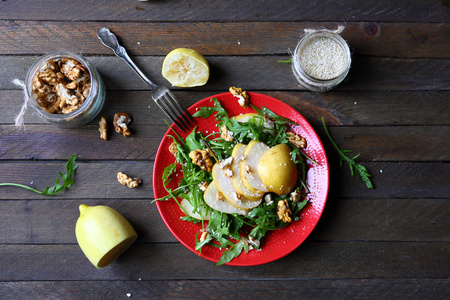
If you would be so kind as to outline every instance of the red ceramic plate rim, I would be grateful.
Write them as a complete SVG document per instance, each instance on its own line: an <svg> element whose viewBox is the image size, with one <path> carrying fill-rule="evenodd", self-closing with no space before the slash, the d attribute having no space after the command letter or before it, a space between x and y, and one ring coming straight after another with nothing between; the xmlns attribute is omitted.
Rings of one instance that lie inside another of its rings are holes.
<svg viewBox="0 0 450 300"><path fill-rule="evenodd" d="M317 134L304 117L290 106L279 100L263 94L250 92L251 102L259 108L263 106L268 108L277 114L290 119L298 124L291 127L292 131L306 138L308 145L304 152L319 164L308 161L307 181L311 192L308 196L309 204L302 210L299 221L294 221L285 228L268 233L263 239L261 249L242 254L226 265L237 266L251 266L265 264L280 259L293 251L303 243L317 224L322 214L327 199L329 187L329 166L324 148ZM184 214L173 199L166 201L157 201L156 206L164 222L172 234L186 247L197 255L213 262L217 262L224 250L210 246L203 247L201 254L195 248L195 237L201 228L201 224L194 224L180 219ZM164 136L158 149L153 170L153 189L155 199L168 195L162 184L162 174L165 167L174 161L174 156L167 150L172 141L169 135L174 135L170 128ZM212 98L217 98L228 112L230 117L240 114L255 112L250 108L243 109L238 103L237 99L229 93L222 93L203 99L192 106L187 110L192 114L201 107L213 106ZM196 118L197 130L208 134L218 130L214 115L206 119ZM183 133L172 124L171 128L184 138L189 133Z"/></svg>

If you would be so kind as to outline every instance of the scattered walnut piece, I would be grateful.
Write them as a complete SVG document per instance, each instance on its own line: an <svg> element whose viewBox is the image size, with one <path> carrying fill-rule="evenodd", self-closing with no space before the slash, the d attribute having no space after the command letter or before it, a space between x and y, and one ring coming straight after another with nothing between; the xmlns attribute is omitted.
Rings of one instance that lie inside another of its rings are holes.
<svg viewBox="0 0 450 300"><path fill-rule="evenodd" d="M115 128L115 132L122 133L124 137L127 137L131 135L131 133L128 127L127 126L131 121L131 119L128 114L124 113L115 113L113 124Z"/></svg>
<svg viewBox="0 0 450 300"><path fill-rule="evenodd" d="M292 143L294 145L300 148L306 148L307 145L306 140L306 139L293 132L287 132L288 137L288 141Z"/></svg>
<svg viewBox="0 0 450 300"><path fill-rule="evenodd" d="M208 187L209 186L207 181L205 181L200 185L199 184L200 191L201 189L204 193Z"/></svg>
<svg viewBox="0 0 450 300"><path fill-rule="evenodd" d="M260 240L255 238L254 237L249 235L249 244L253 245L257 250L260 246Z"/></svg>
<svg viewBox="0 0 450 300"><path fill-rule="evenodd" d="M224 201L225 199L223 195L219 190L216 195L216 199L219 201Z"/></svg>
<svg viewBox="0 0 450 300"><path fill-rule="evenodd" d="M252 171L251 167L247 164L245 166L245 170L247 174L250 174Z"/></svg>
<svg viewBox="0 0 450 300"><path fill-rule="evenodd" d="M226 141L232 141L233 139L233 132L229 131L228 130L225 124L223 124L220 129L221 131L221 138L222 138Z"/></svg>
<svg viewBox="0 0 450 300"><path fill-rule="evenodd" d="M176 155L178 151L177 147L177 143L174 141L170 144L169 148L169 152L175 156L176 156Z"/></svg>
<svg viewBox="0 0 450 300"><path fill-rule="evenodd" d="M200 242L201 242L208 238L209 236L209 235L208 231L204 230L206 231L203 231L200 237Z"/></svg>
<svg viewBox="0 0 450 300"><path fill-rule="evenodd" d="M189 157L191 158L193 163L198 165L203 171L207 171L211 173L213 164L211 159L210 157L211 153L210 153L209 149L201 150L203 149L196 149L198 150L194 150L189 153Z"/></svg>
<svg viewBox="0 0 450 300"><path fill-rule="evenodd" d="M278 203L278 209L277 214L279 219L281 220L285 223L289 223L292 221L291 217L290 217L292 213L291 212L288 205L287 200L279 200Z"/></svg>
<svg viewBox="0 0 450 300"><path fill-rule="evenodd" d="M300 201L301 197L301 194L299 190L296 190L290 194L290 199L295 203L299 201Z"/></svg>
<svg viewBox="0 0 450 300"><path fill-rule="evenodd" d="M134 188L141 184L142 183L141 179L137 178L132 178L125 174L121 172L118 172L117 177L118 180L121 184L126 186L130 188Z"/></svg>
<svg viewBox="0 0 450 300"><path fill-rule="evenodd" d="M101 120L99 122L99 126L100 138L104 140L106 140L108 139L107 132L107 124L106 119L102 116Z"/></svg>
<svg viewBox="0 0 450 300"><path fill-rule="evenodd" d="M238 98L238 102L243 108L247 108L249 106L250 102L250 97L248 93L240 88L234 87L230 87L229 90L232 95Z"/></svg>

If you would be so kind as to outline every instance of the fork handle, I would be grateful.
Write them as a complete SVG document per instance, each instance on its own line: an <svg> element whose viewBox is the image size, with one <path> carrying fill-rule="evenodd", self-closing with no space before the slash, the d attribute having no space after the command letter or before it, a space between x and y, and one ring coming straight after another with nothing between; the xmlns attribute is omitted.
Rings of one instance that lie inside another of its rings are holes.
<svg viewBox="0 0 450 300"><path fill-rule="evenodd" d="M129 56L127 52L124 47L119 45L115 51L114 52L118 57L125 61L144 82L151 87L152 91L158 86L152 82L136 65Z"/></svg>

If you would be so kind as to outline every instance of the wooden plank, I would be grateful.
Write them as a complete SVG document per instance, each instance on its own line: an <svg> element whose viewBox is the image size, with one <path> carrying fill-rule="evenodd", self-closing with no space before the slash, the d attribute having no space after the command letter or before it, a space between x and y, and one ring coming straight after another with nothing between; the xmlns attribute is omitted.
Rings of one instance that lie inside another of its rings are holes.
<svg viewBox="0 0 450 300"><path fill-rule="evenodd" d="M321 119L323 115L328 125L397 125L450 125L450 111L448 103L449 96L447 92L429 91L421 91L413 92L407 91L333 92L321 93L274 91L254 91L274 97L286 103L302 114L315 128L322 127ZM147 91L107 91L107 98L101 114L110 120L116 112L127 111L133 118L133 124L144 124L153 126L161 122L164 117L151 101L151 93ZM19 113L23 94L20 90L0 90L0 99L8 99L12 101L4 101L0 107L1 123L10 125L14 123L14 118ZM196 90L192 91L177 91L173 93L179 99L183 107L187 108L200 100L226 91L220 91L204 92ZM39 117L30 108L25 116L25 124L47 124ZM97 124L97 119L90 124Z"/></svg>
<svg viewBox="0 0 450 300"><path fill-rule="evenodd" d="M101 44L96 35L97 29L106 26L116 33L131 55L165 55L175 48L186 47L195 49L204 55L261 55L286 54L294 50L305 28L319 28L336 29L337 23L299 22L248 22L242 23L218 22L194 22L128 23L35 21L0 21L0 54L10 55L39 54L62 49L66 49L89 55L112 55L112 51ZM360 55L414 58L448 58L450 51L450 23L434 23L430 24L412 23L347 22L345 31L341 34L347 41L355 54ZM153 43L156 38L158 43Z"/></svg>
<svg viewBox="0 0 450 300"><path fill-rule="evenodd" d="M448 180L450 176L450 170L448 163L432 162L369 162L363 163L373 175L372 179L376 188L375 190L368 189L361 180L351 176L347 166L339 168L338 160L332 159L330 166L330 186L329 201L337 201L341 198L358 198L379 199L404 198L409 199L432 198L448 198L450 191ZM1 187L0 199L4 200L27 199L53 199L57 200L74 199L152 199L153 195L152 177L153 161L105 161L101 162L85 161L80 161L74 177L75 183L69 190L60 193L53 197L47 197L16 187ZM0 182L14 182L32 186L38 189L53 185L58 171L64 171L64 162L13 162L7 161L0 164ZM133 177L140 177L143 181L142 186L134 189L129 189L119 184L115 176L119 170Z"/></svg>
<svg viewBox="0 0 450 300"><path fill-rule="evenodd" d="M107 1L74 1L62 3L56 0L45 1L41 0L34 1L28 0L22 0L18 6L16 2L8 1L2 1L0 12L0 19L65 20L104 20L127 21L177 21L181 20L192 21L292 21L296 20L335 21L369 21L373 20L395 22L449 22L448 3L436 0L423 1L417 0L402 2L384 0L368 3L355 0L348 0L330 5L323 3L303 0L299 1L269 1L258 3L251 2L231 1L224 2L219 0L206 2L199 0L193 0L188 2L177 0L169 2L161 1L136 2L123 0L114 1L114 5Z"/></svg>
<svg viewBox="0 0 450 300"><path fill-rule="evenodd" d="M319 223L308 241L331 241L372 242L376 241L449 242L450 215L449 199L338 199L330 198ZM79 215L78 206L82 203L92 206L99 205L106 205L115 209L123 215L135 228L139 237L136 243L165 243L177 241L164 224L157 210L156 205L149 200L123 199L85 199L60 201L56 200L22 200L0 201L0 218L3 224L0 228L0 244L76 244L74 229Z"/></svg>
<svg viewBox="0 0 450 300"><path fill-rule="evenodd" d="M5 300L14 300L18 298L51 299L73 298L94 299L109 299L124 298L129 293L133 299L183 299L187 297L193 299L218 298L229 299L238 296L242 298L257 299L291 298L295 295L310 299L342 299L347 298L382 299L402 299L406 298L419 299L448 299L449 295L448 290L448 279L444 278L429 279L425 278L377 279L335 279L303 280L302 278L286 280L280 280L266 279L262 281L242 280L204 280L200 281L176 280L146 280L141 278L127 281L42 281L20 282L0 282L0 288L4 293Z"/></svg>
<svg viewBox="0 0 450 300"><path fill-rule="evenodd" d="M447 91L450 87L450 71L448 59L404 59L354 56L352 63L352 67L347 79L335 91L417 91L428 90ZM230 86L240 86L250 91L255 90L289 90L298 91L305 90L297 81L294 76L290 64L278 63L279 60L288 58L285 56L212 56L207 58L210 64L211 74L210 78L206 85L200 88L194 88L190 90L215 91L227 91ZM87 57L99 71L108 90L149 90L148 86L122 61L116 57ZM0 74L0 89L18 89L11 81L15 78L25 79L27 71L37 57L26 56L0 56L0 63L5 71ZM136 63L148 77L154 80L156 84L169 85L167 81L161 75L162 64L164 57L136 57ZM271 72L267 73L268 68Z"/></svg>
<svg viewBox="0 0 450 300"><path fill-rule="evenodd" d="M130 125L130 129L134 134L126 138L115 132L111 123L114 115L110 115L110 138L107 142L99 138L98 125L88 125L79 129L63 130L50 125L28 125L25 130L18 130L14 125L0 125L0 132L2 136L2 142L0 146L0 159L4 160L33 159L66 159L73 154L78 154L81 159L87 159L102 160L106 159L145 160L154 160L163 134L168 130L160 115L151 121L158 123L153 125L135 124ZM447 150L450 146L448 138L450 131L449 126L422 126L348 127L341 126L328 128L334 139L342 149L351 149L357 154L361 151L360 161L450 161L450 154ZM321 127L316 129L329 155L333 155L335 151ZM316 120L321 120L318 116Z"/></svg>
<svg viewBox="0 0 450 300"><path fill-rule="evenodd" d="M308 279L353 278L357 279L374 278L378 279L407 278L446 278L448 274L450 243L442 242L425 243L419 242L378 242L374 243L358 242L306 242L289 255L273 263L245 268L226 266L219 267L209 261L198 256L180 244L134 244L121 256L117 262L109 267L99 270L92 266L77 245L0 245L1 258L0 263L0 281L73 280L135 280L139 278L165 280L196 280L200 279L217 280L238 279L243 280L297 278Z"/></svg>

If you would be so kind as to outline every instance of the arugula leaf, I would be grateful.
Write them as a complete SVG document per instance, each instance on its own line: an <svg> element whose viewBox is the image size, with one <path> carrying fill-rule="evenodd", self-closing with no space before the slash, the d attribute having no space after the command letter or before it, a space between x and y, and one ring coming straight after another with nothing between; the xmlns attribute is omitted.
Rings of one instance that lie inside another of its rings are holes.
<svg viewBox="0 0 450 300"><path fill-rule="evenodd" d="M37 190L31 187L25 185L14 183L0 183L0 186L14 186L19 187L44 195L54 195L65 189L70 187L75 182L72 178L73 173L77 169L78 165L74 165L77 155L73 154L66 164L66 174L62 174L61 172L57 172L62 179L62 183L60 183L60 179L56 178L55 185L51 187L47 187L42 191Z"/></svg>
<svg viewBox="0 0 450 300"><path fill-rule="evenodd" d="M216 118L222 119L220 118L228 117L228 113L226 111L221 105L217 98L211 98L211 99L214 103L214 107L201 107L200 110L193 114L193 117L201 117L204 119L210 116L216 112L217 112Z"/></svg>
<svg viewBox="0 0 450 300"><path fill-rule="evenodd" d="M287 118L280 116L279 116L266 107L263 106L261 109L252 104L250 104L253 109L261 116L264 117L267 115L274 123L282 125L285 124L296 124L296 123Z"/></svg>
<svg viewBox="0 0 450 300"><path fill-rule="evenodd" d="M240 241L229 248L231 249L224 251L221 257L216 265L222 265L229 262L234 258L240 255L243 249L246 252L248 252L248 244L243 242L244 241Z"/></svg>
<svg viewBox="0 0 450 300"><path fill-rule="evenodd" d="M289 58L291 59L277 61L277 62L282 63L288 63L286 64L292 63L292 58Z"/></svg>
<svg viewBox="0 0 450 300"><path fill-rule="evenodd" d="M326 134L328 137L334 148L338 153L340 157L340 165L342 168L343 162L347 162L349 166L352 177L355 173L357 178L359 175L368 188L374 188L372 183L370 179L371 175L367 169L367 168L362 165L355 162L355 158L359 157L360 153L355 156L351 158L347 156L347 153L354 151L350 150L341 150L337 144L333 139L328 131L324 121L324 117L322 117L322 121Z"/></svg>
<svg viewBox="0 0 450 300"><path fill-rule="evenodd" d="M198 133L196 133L196 126L192 131L186 138L186 143L190 151L199 149L203 149L204 147L203 143L201 141L202 136Z"/></svg>

